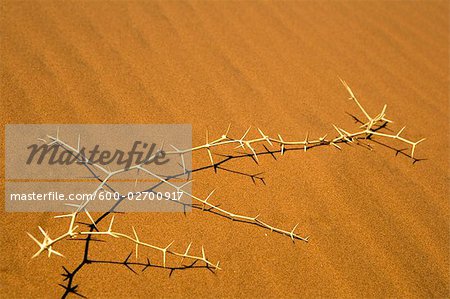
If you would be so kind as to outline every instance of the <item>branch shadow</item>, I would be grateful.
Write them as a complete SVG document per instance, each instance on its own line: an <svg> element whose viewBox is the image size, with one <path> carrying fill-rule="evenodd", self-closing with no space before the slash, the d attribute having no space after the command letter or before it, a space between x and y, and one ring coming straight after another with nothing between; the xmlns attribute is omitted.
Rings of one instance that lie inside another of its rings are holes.
<svg viewBox="0 0 450 299"><path fill-rule="evenodd" d="M61 298L65 298L71 294L84 298L86 297L78 292L78 285L74 285L73 281L77 273L87 264L123 265L136 274L138 273L132 268L138 266L142 267L142 272L149 268L161 268L169 270L169 277L176 271L182 271L190 269L199 269L204 268L216 273L213 269L207 265L203 266L196 265L196 261L189 265L183 265L176 267L171 267L154 264L153 265L147 257L147 263L129 261L131 254L123 261L101 260L97 260L89 258L89 250L91 242L106 242L103 240L94 238L89 234L86 238L78 239L71 239L85 242L83 258L79 265L73 271L69 271L64 266L63 281L67 281L66 285L58 284L66 290ZM264 178L261 173L251 174L225 167L226 163L236 159L251 159L258 165L253 153L239 153L228 155L214 153L215 156L223 157L223 159L211 165L202 166L195 169L186 170L178 174L166 177L167 181L179 178L187 175L189 180L193 173L211 169L216 173L220 170L247 177L251 179L255 185L257 181L266 185ZM250 224L268 229L257 222L235 219L227 215L214 210L214 207L206 208L202 204L186 203L171 200L178 204L183 204L186 216L186 207L201 210L233 221ZM289 152L304 151L304 147L294 146L287 148L275 150L270 150L263 144L264 150L255 152L257 156L264 156L268 155L277 160L276 154ZM414 158L405 152L406 149L398 149L392 146L379 141L373 138L370 134L366 139L383 146L388 149L395 151L396 156L401 155L405 156L413 160L413 164L428 159L422 159ZM105 212L94 221L96 225L106 218L110 213L120 213L115 210L127 196L121 196L119 200L106 212ZM93 179L103 182L102 177L97 174L94 170L91 163L85 162L79 163L87 168L91 174ZM324 140L323 142L306 146L308 150L331 144L329 141ZM360 146L368 150L372 150L371 146L358 139L356 145ZM159 182L144 191L148 192L152 192L164 182ZM80 223L88 226L91 232L96 230L95 224L89 223ZM388 129L387 122L373 129L376 131L383 129ZM103 185L112 192L117 192L108 182ZM346 112L357 123L362 124L364 123L355 116ZM343 140L338 143L353 145L347 141ZM62 147L74 156L75 154Z"/></svg>

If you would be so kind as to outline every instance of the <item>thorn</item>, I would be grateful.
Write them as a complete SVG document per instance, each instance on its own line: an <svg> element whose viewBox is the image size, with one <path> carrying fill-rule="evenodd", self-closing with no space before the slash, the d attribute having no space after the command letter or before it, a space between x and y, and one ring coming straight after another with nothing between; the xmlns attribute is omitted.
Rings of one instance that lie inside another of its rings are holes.
<svg viewBox="0 0 450 299"><path fill-rule="evenodd" d="M161 145L159 149L159 152L162 152L165 144L165 140L163 139L161 143Z"/></svg>
<svg viewBox="0 0 450 299"><path fill-rule="evenodd" d="M213 166L215 165L212 155L212 153L209 147L207 147L207 150L211 164L211 166L215 167Z"/></svg>
<svg viewBox="0 0 450 299"><path fill-rule="evenodd" d="M67 214L54 216L53 218L56 218L54 219L58 218L73 217L73 213L71 214Z"/></svg>
<svg viewBox="0 0 450 299"><path fill-rule="evenodd" d="M345 140L345 141L352 142L352 140L347 137L348 136L345 136L350 134L344 130L340 128L339 128L333 124L333 126L335 129L339 134L341 138Z"/></svg>
<svg viewBox="0 0 450 299"><path fill-rule="evenodd" d="M180 265L182 265L185 258L187 256L192 244L192 242L190 242L180 262Z"/></svg>
<svg viewBox="0 0 450 299"><path fill-rule="evenodd" d="M304 152L308 151L307 150L307 147L309 140L308 141L309 136L309 132L307 132L305 139Z"/></svg>
<svg viewBox="0 0 450 299"><path fill-rule="evenodd" d="M338 149L341 150L342 148L340 146L333 142L329 143Z"/></svg>
<svg viewBox="0 0 450 299"><path fill-rule="evenodd" d="M251 125L246 131L240 140L243 140L246 136L250 130L251 129Z"/></svg>
<svg viewBox="0 0 450 299"><path fill-rule="evenodd" d="M384 116L387 108L387 104L385 104L383 108L381 113L380 114L380 118L381 120Z"/></svg>
<svg viewBox="0 0 450 299"><path fill-rule="evenodd" d="M421 139L415 143L416 145L426 140L426 138L423 138Z"/></svg>
<svg viewBox="0 0 450 299"><path fill-rule="evenodd" d="M295 234L294 233L295 230L299 224L298 222L294 227L290 233L290 236L293 242L295 241L294 238Z"/></svg>
<svg viewBox="0 0 450 299"><path fill-rule="evenodd" d="M49 255L48 253L49 258L52 253L61 257L65 257L64 255L55 250L53 250L50 246L48 249Z"/></svg>
<svg viewBox="0 0 450 299"><path fill-rule="evenodd" d="M84 211L94 226L97 230L98 232L98 228L93 218L85 207L84 209L83 207Z"/></svg>
<svg viewBox="0 0 450 299"><path fill-rule="evenodd" d="M245 149L244 144L242 141L243 140L237 140L238 143L239 141L239 145L234 148L235 149L237 149L241 147L244 149Z"/></svg>
<svg viewBox="0 0 450 299"><path fill-rule="evenodd" d="M231 127L231 123L229 123L228 127L225 134L221 136L223 137L221 138L228 138L228 135Z"/></svg>
<svg viewBox="0 0 450 299"><path fill-rule="evenodd" d="M181 153L181 151L173 145L169 145L174 149L175 149L180 156L181 157L182 165L184 172L185 175L187 172L187 171L186 167L183 153Z"/></svg>
<svg viewBox="0 0 450 299"><path fill-rule="evenodd" d="M411 154L411 158L415 159L414 158L414 154L416 146L423 141L427 140L425 139L427 138L424 138L418 141L413 144Z"/></svg>
<svg viewBox="0 0 450 299"><path fill-rule="evenodd" d="M180 151L178 148L171 144L170 145L173 149L179 153Z"/></svg>
<svg viewBox="0 0 450 299"><path fill-rule="evenodd" d="M42 248L43 247L43 243L40 243L33 235L28 232L26 232L30 238Z"/></svg>
<svg viewBox="0 0 450 299"><path fill-rule="evenodd" d="M259 162L259 158L258 160L257 154L251 145L249 141L246 141L245 144L252 152L256 161L257 165Z"/></svg>
<svg viewBox="0 0 450 299"><path fill-rule="evenodd" d="M336 125L332 124L332 125L337 132L341 135L342 134L339 129L338 129Z"/></svg>
<svg viewBox="0 0 450 299"><path fill-rule="evenodd" d="M205 208L205 204L211 196L215 191L217 189L213 189L215 190L212 190L204 201L203 205L202 206L202 210L203 212Z"/></svg>
<svg viewBox="0 0 450 299"><path fill-rule="evenodd" d="M192 243L191 241L187 248L184 255L186 255L184 256L188 255L189 250L192 244Z"/></svg>
<svg viewBox="0 0 450 299"><path fill-rule="evenodd" d="M72 204L68 203L66 203L63 205L74 207L78 208L76 209L80 208L81 205Z"/></svg>
<svg viewBox="0 0 450 299"><path fill-rule="evenodd" d="M136 231L133 225L132 227L136 240L135 238L136 245L135 243L136 257L136 261L138 258L138 250L139 242L140 242Z"/></svg>
<svg viewBox="0 0 450 299"><path fill-rule="evenodd" d="M343 132L344 132L344 134L348 136L349 134L350 136L350 133L341 128L337 128L340 130Z"/></svg>
<svg viewBox="0 0 450 299"><path fill-rule="evenodd" d="M402 132L403 132L406 127L405 125L401 130L397 133L396 138L398 138Z"/></svg>
<svg viewBox="0 0 450 299"><path fill-rule="evenodd" d="M80 149L80 145L81 137L79 133L78 135L77 150L79 153Z"/></svg>
<svg viewBox="0 0 450 299"><path fill-rule="evenodd" d="M254 221L258 221L258 219L257 219L260 215L259 213L258 215L254 217Z"/></svg>
<svg viewBox="0 0 450 299"><path fill-rule="evenodd" d="M273 146L272 142L270 140L267 135L264 134L260 128L257 128L257 129L263 138L272 146Z"/></svg>
<svg viewBox="0 0 450 299"><path fill-rule="evenodd" d="M76 230L79 226L77 225L75 226L72 228L71 228L69 232L71 237L72 237L72 238L76 236L75 232Z"/></svg>
<svg viewBox="0 0 450 299"><path fill-rule="evenodd" d="M167 247L162 250L163 252L163 267L166 268L166 253L168 249L174 242L173 240Z"/></svg>
<svg viewBox="0 0 450 299"><path fill-rule="evenodd" d="M320 143L321 142L325 142L326 141L325 138L326 138L328 134L323 135L325 136L319 138Z"/></svg>
<svg viewBox="0 0 450 299"><path fill-rule="evenodd" d="M195 180L190 180L184 183L180 186L179 186L176 188L178 191L185 186L193 182Z"/></svg>
<svg viewBox="0 0 450 299"><path fill-rule="evenodd" d="M207 262L206 261L206 257L204 248L202 245L202 255L203 261Z"/></svg>
<svg viewBox="0 0 450 299"><path fill-rule="evenodd" d="M44 237L44 242L45 244L46 240L51 241L51 240L46 231L45 232L41 226L38 226L39 229Z"/></svg>
<svg viewBox="0 0 450 299"><path fill-rule="evenodd" d="M109 225L108 232L112 232L112 226L114 221L115 215L112 215L112 217Z"/></svg>
<svg viewBox="0 0 450 299"><path fill-rule="evenodd" d="M170 244L166 246L165 250L166 250L174 243L174 239Z"/></svg>
<svg viewBox="0 0 450 299"><path fill-rule="evenodd" d="M368 120L372 120L372 119L361 105L348 85L344 80L339 77L339 78L341 82L347 90L348 91L350 95L350 99L353 99L356 103L360 109L364 114L367 118Z"/></svg>
<svg viewBox="0 0 450 299"><path fill-rule="evenodd" d="M285 148L284 141L279 133L278 136L281 142L280 147L281 145L281 155L285 154L284 153Z"/></svg>

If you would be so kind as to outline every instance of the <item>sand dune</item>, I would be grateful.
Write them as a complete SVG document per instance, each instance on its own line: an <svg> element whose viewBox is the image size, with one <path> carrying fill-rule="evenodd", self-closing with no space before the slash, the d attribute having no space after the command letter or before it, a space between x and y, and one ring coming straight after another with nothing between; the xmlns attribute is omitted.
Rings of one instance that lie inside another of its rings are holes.
<svg viewBox="0 0 450 299"><path fill-rule="evenodd" d="M311 236L311 242L293 244L286 238L251 226L239 224L196 211L186 216L167 214L126 214L119 220L125 229L135 224L153 243L166 244L176 239L175 247L181 249L192 240L196 251L204 245L210 257L220 261L224 270L215 275L207 271L181 271L169 277L167 271L151 269L138 276L121 267L89 265L76 278L81 293L91 297L161 296L278 297L316 296L363 297L449 297L449 187L448 183L449 121L449 4L445 1L370 2L366 1L276 2L91 2L75 3L2 1L0 14L1 54L0 64L2 125L13 123L192 123L194 144L203 143L205 129L219 137L231 121L233 135L242 134L249 125L262 128L268 134L282 133L286 138L303 138L308 130L313 137L333 132L332 122L352 130L356 126L345 112L359 113L339 81L338 75L346 80L370 112L376 114L387 102L389 118L395 119L394 129L407 125L406 135L415 141L426 136L427 141L417 149L418 157L428 159L412 165L411 161L376 143L374 152L346 145L342 151L326 148L302 152L289 152L281 158L262 157L260 167L249 161L234 162L230 168L252 173L263 171L267 185L253 184L249 178L223 171L205 171L195 175L194 193L205 196L215 186L222 206L248 214L260 214L277 225L291 227L298 222L301 233ZM35 246L25 233L39 225L59 230L50 214L5 213L2 206L1 228L0 291L5 297L59 297L62 266L74 267L83 256L76 244L61 244L58 248L69 256L67 260L41 257L30 261ZM112 252L100 246L95 254L106 258L124 258L132 248L122 245ZM194 166L208 164L207 154L194 154Z"/></svg>

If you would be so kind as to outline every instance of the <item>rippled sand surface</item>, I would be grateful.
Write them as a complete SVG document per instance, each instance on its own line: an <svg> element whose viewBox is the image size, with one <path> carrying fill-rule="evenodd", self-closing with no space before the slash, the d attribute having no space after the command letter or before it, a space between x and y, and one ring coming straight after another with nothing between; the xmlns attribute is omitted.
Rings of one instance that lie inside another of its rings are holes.
<svg viewBox="0 0 450 299"><path fill-rule="evenodd" d="M231 122L233 136L240 137L249 126L259 127L269 135L281 134L285 139L303 139L307 131L312 137L334 134L332 124L337 124L350 131L358 129L346 112L362 116L339 81L338 75L347 81L370 113L376 116L386 102L395 131L407 124L405 135L413 140L428 139L417 148L417 157L427 159L413 165L407 158L375 142L373 152L357 146L343 146L342 152L330 147L288 152L282 157L261 156L259 167L250 159L240 159L223 166L228 169L251 174L264 172L265 185L246 176L219 169L216 175L211 169L194 174L194 193L203 197L217 187L213 201L230 210L249 215L261 214L261 219L287 229L299 222L298 232L310 236L310 243L292 242L287 238L253 226L242 224L197 211L186 215L137 213L116 216L117 226L130 233L133 224L146 241L163 246L176 239L173 248L181 251L193 240L193 251L200 253L203 244L209 259L221 261L223 271L213 274L206 270L189 270L170 273L160 269L148 269L137 276L121 265L87 265L76 278L80 293L89 297L174 297L182 295L208 297L449 297L449 138L449 2L417 1L387 2L350 1L292 2L109 2L103 1L75 3L2 1L0 5L0 69L2 126L9 123L192 123L194 145L203 143L206 129L214 136L220 136ZM42 225L52 234L65 229L66 221L52 219L53 214L5 213L1 204L0 229L0 293L9 297L59 297L62 293L62 264L71 270L82 258L81 242L66 242L55 246L68 258L30 258L37 248L25 232L38 233L37 226ZM92 246L93 258L123 260L134 248L130 243L112 242ZM194 154L194 167L208 164L207 152ZM404 145L388 142L401 149Z"/></svg>

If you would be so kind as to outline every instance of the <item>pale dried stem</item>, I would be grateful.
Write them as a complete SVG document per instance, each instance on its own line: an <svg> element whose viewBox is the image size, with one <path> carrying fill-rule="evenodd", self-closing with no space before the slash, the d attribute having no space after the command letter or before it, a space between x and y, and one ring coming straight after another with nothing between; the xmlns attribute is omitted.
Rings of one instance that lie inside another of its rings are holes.
<svg viewBox="0 0 450 299"><path fill-rule="evenodd" d="M339 136L326 140L327 135L311 141L308 133L303 141L285 141L279 133L277 138L270 137L258 128L261 138L245 139L251 129L249 127L240 139L229 138L230 125L227 129L226 133L216 140L209 141L209 133L206 131L206 143L192 148L181 150L172 145L174 151L165 151L165 155L179 155L183 166L184 173L187 173L184 154L201 150L207 151L211 165L215 165L213 158L212 149L221 146L237 144L237 148L242 147L250 150L256 161L259 161L254 146L265 142L271 146L276 145L280 146L282 155L284 154L288 146L302 146L305 151L313 146L324 145L331 145L341 150L339 143L350 143L373 136L377 136L394 139L412 146L410 157L414 159L415 147L425 139L415 142L400 136L405 126L396 134L388 134L377 131L381 126L392 121L384 117L388 105L384 106L380 114L375 117L371 117L360 103L346 82L341 79L342 83L350 94L350 98L355 102L368 121L361 126L362 130L352 133L333 125ZM49 145L57 145L74 154L83 162L90 165L103 172L105 177L94 191L94 195L105 186L110 178L121 173L133 170L142 171L157 179L162 183L172 187L185 195L202 204L204 210L206 206L209 211L213 210L217 213L230 219L252 223L290 237L293 241L297 239L308 242L308 237L301 237L294 232L298 224L290 231L278 228L260 220L259 216L253 217L232 213L209 202L212 192L204 199L196 196L182 189L186 184L178 186L163 178L144 167L146 163L157 157L158 152L143 163L126 168L111 171L96 163L92 163L80 150L80 137L79 135L76 149L60 139L58 129L56 137L48 136L51 141ZM78 206L77 210L71 214L56 216L56 218L71 217L69 228L67 232L53 239L40 227L41 232L44 236L44 240L40 243L32 234L27 234L41 247L33 257L37 256L44 251L48 250L48 255L54 254L63 256L51 247L56 243L67 238L73 238L79 235L100 235L126 239L135 243L136 258L138 255L138 247L142 246L157 250L163 253L163 267L166 267L166 255L168 254L179 257L183 260L187 258L204 262L208 266L219 269L218 264L214 264L207 260L202 246L202 256L189 255L190 243L185 253L179 253L168 249L173 242L164 248L140 241L133 226L134 237L129 235L111 230L114 218L112 218L108 231L76 231L75 220L79 212L85 211L91 222L96 225L86 208L88 201Z"/></svg>

